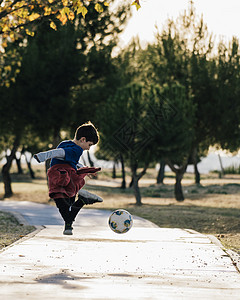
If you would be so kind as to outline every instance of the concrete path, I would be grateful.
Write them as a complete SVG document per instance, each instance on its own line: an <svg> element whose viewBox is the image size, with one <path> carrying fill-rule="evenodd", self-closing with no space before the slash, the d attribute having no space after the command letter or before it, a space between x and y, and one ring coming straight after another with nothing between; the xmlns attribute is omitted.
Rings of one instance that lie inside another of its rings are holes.
<svg viewBox="0 0 240 300"><path fill-rule="evenodd" d="M213 243L209 237L190 230L158 228L152 223L142 219L134 217L134 226L128 233L121 235L113 233L108 227L107 223L110 212L91 209L83 209L76 220L73 236L62 236L63 224L57 210L54 206L26 202L0 201L0 210L17 211L32 225L42 225L46 226L30 237L21 240L0 253L0 300L27 299L31 300L48 299L93 299L125 299L149 300L160 299L240 299L240 275L229 256L222 249L219 245Z"/></svg>

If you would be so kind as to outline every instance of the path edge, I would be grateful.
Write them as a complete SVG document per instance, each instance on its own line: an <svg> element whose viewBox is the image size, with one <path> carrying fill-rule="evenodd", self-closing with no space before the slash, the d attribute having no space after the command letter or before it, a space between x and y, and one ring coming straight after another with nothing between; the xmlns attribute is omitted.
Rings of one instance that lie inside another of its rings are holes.
<svg viewBox="0 0 240 300"><path fill-rule="evenodd" d="M232 261L233 264L239 273L240 273L240 255L236 252L232 250L228 249L226 249L217 237L213 235L207 235L207 236L211 241L214 244L218 246L229 256Z"/></svg>
<svg viewBox="0 0 240 300"><path fill-rule="evenodd" d="M20 225L28 226L32 226L36 229L35 230L22 237L21 237L17 240L9 245L1 249L0 248L0 253L1 253L18 244L24 241L33 237L42 230L47 227L40 225L30 225L24 217L20 213L13 211L9 211L6 209L1 209L1 211L6 212L13 216L18 221Z"/></svg>

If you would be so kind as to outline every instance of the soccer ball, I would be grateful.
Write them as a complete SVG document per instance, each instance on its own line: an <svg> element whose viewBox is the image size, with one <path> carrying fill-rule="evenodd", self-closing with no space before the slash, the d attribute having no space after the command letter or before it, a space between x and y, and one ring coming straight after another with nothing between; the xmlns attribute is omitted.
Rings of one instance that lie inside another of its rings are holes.
<svg viewBox="0 0 240 300"><path fill-rule="evenodd" d="M127 211L122 209L118 209L113 212L112 213L109 218L109 226L115 233L119 233L120 234L125 233L130 230L131 226L132 228L133 220L131 214Z"/></svg>

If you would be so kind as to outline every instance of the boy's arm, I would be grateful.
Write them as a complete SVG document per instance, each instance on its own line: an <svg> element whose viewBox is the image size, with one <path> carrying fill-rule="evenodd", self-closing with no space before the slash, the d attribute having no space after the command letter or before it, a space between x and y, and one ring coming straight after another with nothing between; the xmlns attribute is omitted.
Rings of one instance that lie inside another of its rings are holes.
<svg viewBox="0 0 240 300"><path fill-rule="evenodd" d="M34 155L33 157L40 163L46 161L48 159L56 158L64 160L65 156L65 152L63 148L56 148L58 149L49 150L44 152L40 152Z"/></svg>

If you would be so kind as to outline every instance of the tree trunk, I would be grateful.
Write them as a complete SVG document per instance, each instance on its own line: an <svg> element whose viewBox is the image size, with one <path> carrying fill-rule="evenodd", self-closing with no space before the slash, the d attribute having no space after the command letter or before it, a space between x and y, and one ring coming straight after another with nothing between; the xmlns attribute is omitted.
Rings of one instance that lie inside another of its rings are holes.
<svg viewBox="0 0 240 300"><path fill-rule="evenodd" d="M221 157L219 153L218 156L220 164L221 171L219 173L219 178L225 177L224 176L224 170Z"/></svg>
<svg viewBox="0 0 240 300"><path fill-rule="evenodd" d="M89 151L87 151L88 158L90 166L90 167L94 167L94 163L91 158Z"/></svg>
<svg viewBox="0 0 240 300"><path fill-rule="evenodd" d="M134 193L136 201L136 205L140 206L141 205L142 205L141 199L141 195L140 190L138 183L139 180L136 174L135 176L134 174L133 179L133 185Z"/></svg>
<svg viewBox="0 0 240 300"><path fill-rule="evenodd" d="M4 186L5 193L4 194L4 198L12 197L13 193L11 186L11 182L10 171L12 164L13 158L14 160L15 155L20 143L20 136L16 136L13 145L13 147L10 154L7 158L7 162L6 163L3 167L2 170L2 174Z"/></svg>
<svg viewBox="0 0 240 300"><path fill-rule="evenodd" d="M2 174L4 186L4 198L7 198L12 196L13 194L11 186L11 178L9 173L10 167L11 169L11 164L7 162L3 167L2 170ZM7 157L7 160L9 160L9 157Z"/></svg>
<svg viewBox="0 0 240 300"><path fill-rule="evenodd" d="M115 179L116 179L116 165L114 160L113 163L112 174L112 178Z"/></svg>
<svg viewBox="0 0 240 300"><path fill-rule="evenodd" d="M137 173L138 165L137 161L133 161L135 162L131 163L132 179L132 186L134 190L134 194L136 199L136 205L142 205L141 199L141 195L139 185L139 181L144 175L145 174L148 167L149 163L145 163L145 165L142 171L138 174Z"/></svg>
<svg viewBox="0 0 240 300"><path fill-rule="evenodd" d="M137 163L133 163L131 166L132 174L132 185L134 193L134 194L136 201L136 205L142 205L140 189L139 190L138 181L139 179L137 175Z"/></svg>
<svg viewBox="0 0 240 300"><path fill-rule="evenodd" d="M136 163L135 161L131 163L132 179L132 186L133 188L136 201L136 205L142 205L141 201L141 197L140 190L138 185L138 181L139 179L137 175L137 161Z"/></svg>
<svg viewBox="0 0 240 300"><path fill-rule="evenodd" d="M124 189L126 188L126 181L125 176L126 178L125 171L124 160L122 155L120 155L120 158L122 170L122 181L121 188Z"/></svg>
<svg viewBox="0 0 240 300"><path fill-rule="evenodd" d="M179 171L177 172L176 173L175 191L175 197L177 201L184 201L184 196L183 194L181 182L183 177L183 173Z"/></svg>
<svg viewBox="0 0 240 300"><path fill-rule="evenodd" d="M163 184L163 182L165 175L165 165L166 165L164 161L162 159L160 162L160 166L157 177L157 184Z"/></svg>
<svg viewBox="0 0 240 300"><path fill-rule="evenodd" d="M94 163L92 159L91 158L89 151L87 151L88 160L91 167L94 167ZM91 177L91 179L95 179L95 181L98 177L98 174L96 174L96 175Z"/></svg>
<svg viewBox="0 0 240 300"><path fill-rule="evenodd" d="M184 174L187 168L188 163L188 159L187 158L179 168L176 168L172 162L168 160L166 161L169 166L171 169L176 175L176 180L174 188L175 199L178 201L184 201L184 196L183 194L181 182Z"/></svg>
<svg viewBox="0 0 240 300"><path fill-rule="evenodd" d="M194 166L195 178L195 184L196 184L200 185L200 181L201 177L200 179L200 174L198 170L197 163L194 162Z"/></svg>
<svg viewBox="0 0 240 300"><path fill-rule="evenodd" d="M30 161L28 162L27 163L27 164L31 178L34 179L35 179L35 174L31 166L31 161Z"/></svg>
<svg viewBox="0 0 240 300"><path fill-rule="evenodd" d="M18 174L23 174L23 171L21 165L21 155L20 158L17 158L15 154L14 160L15 159L18 171Z"/></svg>
<svg viewBox="0 0 240 300"><path fill-rule="evenodd" d="M131 182L129 184L129 188L132 188L133 186L133 182L134 180L132 175Z"/></svg>
<svg viewBox="0 0 240 300"><path fill-rule="evenodd" d="M29 161L27 159L26 153L24 153L25 158L29 171L30 175L32 179L35 179L35 174L33 170L32 171L31 163L32 155Z"/></svg>
<svg viewBox="0 0 240 300"><path fill-rule="evenodd" d="M192 159L194 167L195 179L195 184L200 184L200 174L198 170L197 163L198 165L198 157L197 150L196 146L193 150L192 155Z"/></svg>

